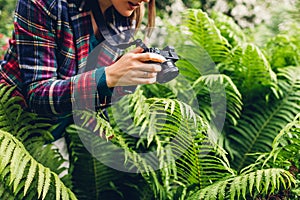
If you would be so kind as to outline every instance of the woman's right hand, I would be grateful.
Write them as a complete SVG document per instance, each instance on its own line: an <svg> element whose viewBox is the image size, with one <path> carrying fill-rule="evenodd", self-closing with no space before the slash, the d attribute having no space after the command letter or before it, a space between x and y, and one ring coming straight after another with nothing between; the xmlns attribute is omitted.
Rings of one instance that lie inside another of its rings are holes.
<svg viewBox="0 0 300 200"><path fill-rule="evenodd" d="M107 85L110 88L118 86L126 86L144 84L151 84L156 82L157 73L161 71L160 63L164 62L166 59L162 56L158 54L152 53L143 53L143 49L141 47L137 47L137 48L128 53L124 54L120 59L110 66L105 68Z"/></svg>

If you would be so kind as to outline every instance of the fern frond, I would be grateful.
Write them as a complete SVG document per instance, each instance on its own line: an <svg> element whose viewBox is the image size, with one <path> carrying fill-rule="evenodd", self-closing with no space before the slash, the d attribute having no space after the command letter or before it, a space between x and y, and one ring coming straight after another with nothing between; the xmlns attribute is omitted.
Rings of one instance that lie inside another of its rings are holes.
<svg viewBox="0 0 300 200"><path fill-rule="evenodd" d="M53 140L53 138L50 132L51 127L51 123L49 119L39 117L33 113L27 112L22 108L20 104L23 100L19 97L13 97L11 96L15 89L15 87L0 84L0 129L8 132L18 139L23 144L26 149L35 160L41 164L50 168L55 173L60 175L65 169L62 165L64 161L57 149L52 144L48 144ZM21 173L25 170L17 170L20 166L24 167L25 162L21 159L17 162L11 162L15 165L12 166L12 180L16 179L14 188L15 192L17 189L19 178L23 176L17 173ZM30 185L33 181L34 166L29 168L29 177L30 177L25 185L25 194ZM61 178L66 184L70 184L67 174ZM18 157L11 158L17 161ZM7 158L3 157L4 161ZM15 154L16 156L19 154ZM21 184L23 184L21 180Z"/></svg>
<svg viewBox="0 0 300 200"><path fill-rule="evenodd" d="M177 34L183 33L182 37L185 40L180 40L175 44L177 53L180 57L180 59L176 64L180 70L180 74L186 79L192 81L198 78L202 74L207 74L213 72L215 73L216 71L215 63L217 63L229 56L228 42L221 35L219 31L214 24L213 20L209 18L207 14L200 10L196 10L190 9L183 14L183 23L178 28ZM187 39L187 31L189 36ZM188 30L184 31L181 30Z"/></svg>
<svg viewBox="0 0 300 200"><path fill-rule="evenodd" d="M5 84L0 84L0 126L1 130L6 131L12 134L20 139L24 142L29 138L35 137L39 137L39 140L43 140L43 142L48 142L54 139L53 138L52 135L46 130L50 129L50 124L46 122L40 121L43 119L38 119L36 115L32 113L24 111L20 106L20 102L22 101L21 97L11 97L12 92L15 90L15 87L9 86L3 85ZM31 146L30 142L28 142L28 145Z"/></svg>
<svg viewBox="0 0 300 200"><path fill-rule="evenodd" d="M214 20L216 25L220 31L223 37L225 37L232 47L246 43L247 40L245 39L247 38L240 26L230 17L220 12L212 12L211 14L211 18Z"/></svg>
<svg viewBox="0 0 300 200"><path fill-rule="evenodd" d="M228 58L229 54L229 48L230 46L228 42L221 34L220 30L216 26L213 20L209 17L207 13L200 10L192 9L188 9L184 14L184 19L181 27L187 27L190 34L189 38L191 42L195 44L198 48L202 48L207 55L203 54L199 54L198 60L202 59L202 55L206 57L209 55L212 58L213 62L218 63L223 61ZM189 54L185 54L184 58L189 58ZM195 48L189 50L191 54Z"/></svg>
<svg viewBox="0 0 300 200"><path fill-rule="evenodd" d="M266 58L262 52L258 47L253 44L248 43L242 46L237 46L233 51L233 58L228 60L218 67L222 73L229 74L233 81L237 86L239 90L242 94L243 98L247 99L250 101L257 96L259 92L263 92L262 94L266 95L264 90L267 88L273 89L275 92L277 88L277 79L276 74L272 71L271 67Z"/></svg>
<svg viewBox="0 0 300 200"><path fill-rule="evenodd" d="M211 112L213 116L220 116L221 113L226 114L228 119L234 124L238 123L236 120L240 117L243 104L242 103L242 97L239 91L236 86L231 79L231 78L223 74L212 74L208 75L202 76L195 81L193 85L194 90L198 95L204 92L206 90L202 90L204 84L209 89L210 93L211 103L210 101L212 111ZM206 120L211 120L210 116L206 116Z"/></svg>
<svg viewBox="0 0 300 200"><path fill-rule="evenodd" d="M100 111L97 113L93 111L83 110L77 110L75 111L74 112L73 117L75 124L85 127L98 136L108 138L114 135L114 131L111 126L105 115ZM102 134L105 133L105 135Z"/></svg>
<svg viewBox="0 0 300 200"><path fill-rule="evenodd" d="M204 12L200 10L196 10L190 9L183 14L184 18L182 25L180 26L180 30L188 30L184 32L187 39L182 41L177 44L176 49L180 58L180 59L176 64L180 70L180 74L186 79L190 81L196 80L201 75L205 75L213 73L218 73L217 64L231 57L231 53L229 49L229 44L225 38L221 34L217 27L215 25L213 20Z"/></svg>
<svg viewBox="0 0 300 200"><path fill-rule="evenodd" d="M257 160L258 163L262 163L263 166L273 166L275 165L280 166L283 168L289 168L294 167L299 168L298 160L300 159L299 155L300 143L300 114L298 114L294 119L294 120L286 125L275 138L272 144L272 148L271 152L261 154L261 155ZM292 159L289 158L294 158Z"/></svg>
<svg viewBox="0 0 300 200"><path fill-rule="evenodd" d="M238 170L247 165L254 162L257 156L249 156L250 153L261 152L267 152L271 150L271 146L274 139L282 128L286 126L287 123L291 122L300 111L300 89L299 68L293 67L289 68L285 68L284 76L282 75L279 76L279 85L282 95L280 99L276 98L271 99L267 103L263 100L257 101L254 105L247 107L242 115L241 120L238 121L238 125L232 128L229 135L230 141L233 146L231 148L236 150L235 153L235 158L233 164ZM287 79L283 76L290 77Z"/></svg>
<svg viewBox="0 0 300 200"><path fill-rule="evenodd" d="M293 140L289 140L295 138L295 139L299 138L300 135L298 129L299 131L300 121L300 112L294 119L294 120L286 125L280 132L276 137L273 142L272 147L274 149L278 148L279 146L283 147L290 144L294 143L294 141ZM296 145L298 145L297 143Z"/></svg>
<svg viewBox="0 0 300 200"><path fill-rule="evenodd" d="M111 142L101 138L97 135L94 135L92 131L86 128L76 125L72 125L67 128L67 135L66 135L70 152L70 161L73 165L69 172L72 174L73 190L78 198L79 199L93 200L96 199L138 199L148 195L152 197L152 192L146 192L150 190L143 179L140 174L130 173L126 173L132 169L124 167L124 152L119 148L117 148L118 144L112 144Z"/></svg>
<svg viewBox="0 0 300 200"><path fill-rule="evenodd" d="M161 199L172 198L178 186L177 184L186 186L192 183L201 187L215 181L229 172L228 162L221 156L217 156L220 151L211 143L206 135L207 131L207 122L202 118L188 105L180 101L172 99L152 98L147 99L142 95L142 91L138 91L132 95L128 101L121 102L120 109L116 109L113 116L119 118L115 120L122 130L126 132L116 136L118 142L125 150L128 163L136 167L141 171L144 171L143 175L152 187L157 197ZM142 157L134 151L144 148L156 153L151 157ZM140 134L141 138L134 140L124 135L134 135L134 133ZM132 123L120 123L128 117L126 116L131 116ZM121 114L127 105L130 114ZM156 166L160 169L157 173L153 173ZM173 186L172 182L178 183ZM168 197L164 196L167 194L171 195ZM127 129L122 129L127 125ZM120 116L116 115L117 112Z"/></svg>
<svg viewBox="0 0 300 200"><path fill-rule="evenodd" d="M50 184L51 178L57 179L60 183L58 176L48 168L46 168L40 164L30 155L21 142L16 139L15 137L8 133L0 130L0 154L5 156L0 158L0 170L2 175L4 169L10 169L6 176L9 176L9 180L12 185L13 183L13 191L16 192L21 180L24 180L24 182L32 182L32 177L38 177L39 183L37 187L37 191L39 198L42 193L42 199L45 199L49 191ZM73 193L62 183L58 189L68 193L66 200L67 199L76 199ZM26 190L23 184L24 197L27 193L29 188L35 187L26 185ZM35 174L31 173L35 172ZM56 197L60 199L60 197Z"/></svg>
<svg viewBox="0 0 300 200"><path fill-rule="evenodd" d="M238 176L232 177L228 177L227 179L219 181L200 190L191 195L188 199L191 200L195 199L212 200L217 200L229 199L233 200L240 199L247 199L250 197L254 198L259 195L268 195L280 190L290 188L295 184L295 180L293 176L287 171L283 169L277 168L271 168L269 169L257 170L257 171L245 174L241 174Z"/></svg>

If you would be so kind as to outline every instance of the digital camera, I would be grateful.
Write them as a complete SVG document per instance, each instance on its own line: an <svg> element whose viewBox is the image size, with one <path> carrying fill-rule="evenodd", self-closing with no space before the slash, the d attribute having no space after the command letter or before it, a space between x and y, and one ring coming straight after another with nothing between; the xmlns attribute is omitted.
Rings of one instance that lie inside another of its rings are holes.
<svg viewBox="0 0 300 200"><path fill-rule="evenodd" d="M139 46L143 48L145 53L146 52L155 53L163 56L166 60L165 62L161 63L162 70L157 74L157 82L160 83L165 83L170 81L177 77L179 73L179 69L176 67L175 63L179 58L177 54L176 53L174 48L170 46L168 46L161 50L153 47L149 48L140 40L137 41L137 46Z"/></svg>

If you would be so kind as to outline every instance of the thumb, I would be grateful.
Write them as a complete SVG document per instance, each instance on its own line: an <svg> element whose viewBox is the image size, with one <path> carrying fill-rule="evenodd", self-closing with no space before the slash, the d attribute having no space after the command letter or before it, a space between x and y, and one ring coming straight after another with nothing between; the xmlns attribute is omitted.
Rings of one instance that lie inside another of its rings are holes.
<svg viewBox="0 0 300 200"><path fill-rule="evenodd" d="M130 51L132 53L141 53L145 50L143 48L139 47L136 48Z"/></svg>

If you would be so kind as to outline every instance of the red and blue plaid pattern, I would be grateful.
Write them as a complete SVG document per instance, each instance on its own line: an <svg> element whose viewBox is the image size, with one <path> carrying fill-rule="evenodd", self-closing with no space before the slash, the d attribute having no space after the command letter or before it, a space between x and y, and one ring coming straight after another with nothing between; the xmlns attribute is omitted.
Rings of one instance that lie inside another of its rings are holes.
<svg viewBox="0 0 300 200"><path fill-rule="evenodd" d="M89 44L91 25L90 15L88 10L80 12L79 10L80 0L18 0L14 21L14 31L9 50L5 58L6 63L2 64L0 72L1 82L5 82L9 84L17 86L16 95L23 95L27 103L30 110L37 113L49 116L66 114L72 112L72 105L77 105L77 108L91 107L90 102L95 102L95 99L108 99L105 97L99 98L100 95L96 89L97 85L95 78L95 68L88 71L86 65L89 52ZM99 54L104 67L111 64L119 57L117 52L104 44L103 51ZM115 92L124 95L121 88L116 88ZM107 102L97 102L103 106Z"/></svg>

